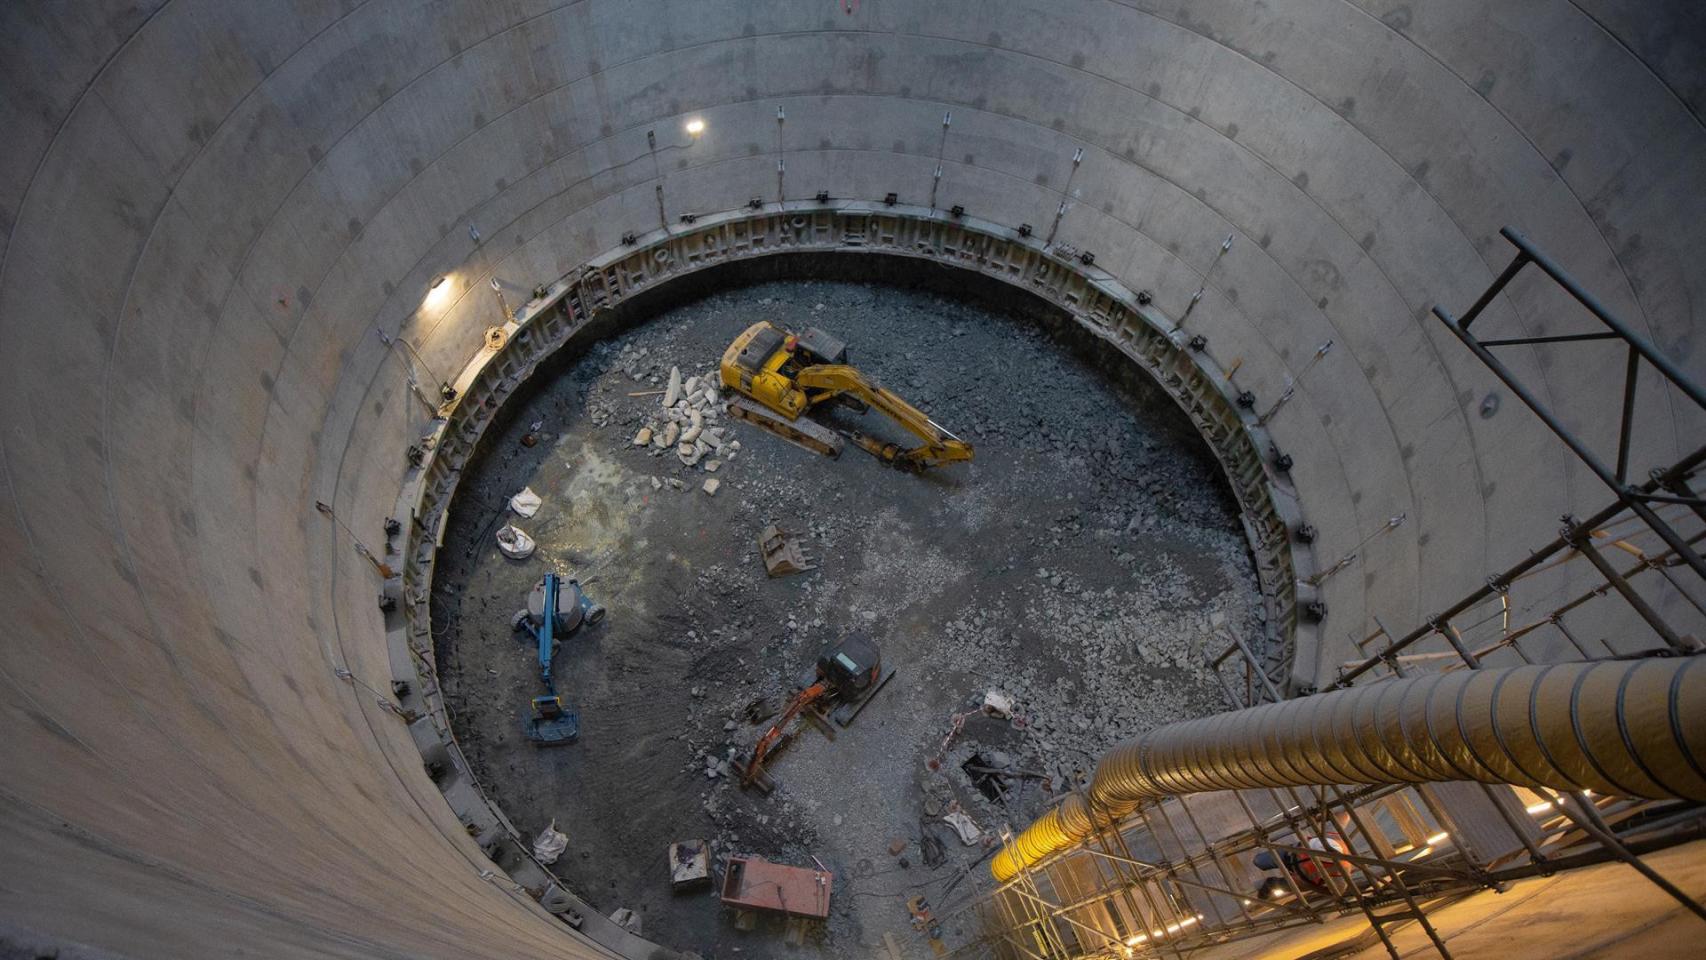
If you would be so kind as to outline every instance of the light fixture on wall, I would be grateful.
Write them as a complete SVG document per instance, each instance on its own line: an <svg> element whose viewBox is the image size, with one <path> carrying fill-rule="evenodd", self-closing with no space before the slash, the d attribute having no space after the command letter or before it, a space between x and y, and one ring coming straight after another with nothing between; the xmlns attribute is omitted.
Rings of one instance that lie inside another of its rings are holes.
<svg viewBox="0 0 1706 960"><path fill-rule="evenodd" d="M442 304L450 295L455 285L447 282L450 277L446 274L437 276L430 282L428 290L422 302L423 307L436 307Z"/></svg>
<svg viewBox="0 0 1706 960"><path fill-rule="evenodd" d="M688 120L684 126L685 132L691 137L696 139L706 130L706 122L701 118L696 117Z"/></svg>

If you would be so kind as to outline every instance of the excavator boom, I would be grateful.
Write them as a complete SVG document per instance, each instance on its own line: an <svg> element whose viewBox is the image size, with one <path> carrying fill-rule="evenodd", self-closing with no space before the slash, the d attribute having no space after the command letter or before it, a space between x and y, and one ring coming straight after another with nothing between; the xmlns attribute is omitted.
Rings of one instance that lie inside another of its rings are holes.
<svg viewBox="0 0 1706 960"><path fill-rule="evenodd" d="M803 369L795 376L795 385L807 392L810 407L839 396L852 397L887 416L923 442L919 446L907 449L858 434L852 437L855 443L885 462L918 468L972 460L973 451L970 445L937 424L924 413L891 391L872 383L856 368L843 364L817 364Z"/></svg>
<svg viewBox="0 0 1706 960"><path fill-rule="evenodd" d="M819 680L796 695L789 703L781 715L756 743L747 762L741 772L743 783L749 785L757 781L762 773L765 760L770 750L789 729L793 721L802 710L814 703L829 691L829 683L824 680Z"/></svg>

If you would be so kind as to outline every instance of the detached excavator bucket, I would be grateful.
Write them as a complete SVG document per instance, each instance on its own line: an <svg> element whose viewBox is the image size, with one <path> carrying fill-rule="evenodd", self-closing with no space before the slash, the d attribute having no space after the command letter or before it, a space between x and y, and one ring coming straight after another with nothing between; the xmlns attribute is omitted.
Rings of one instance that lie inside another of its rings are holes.
<svg viewBox="0 0 1706 960"><path fill-rule="evenodd" d="M815 564L806 558L797 542L791 539L777 525L770 525L761 532L759 539L761 554L768 576L773 578L795 574L817 568Z"/></svg>

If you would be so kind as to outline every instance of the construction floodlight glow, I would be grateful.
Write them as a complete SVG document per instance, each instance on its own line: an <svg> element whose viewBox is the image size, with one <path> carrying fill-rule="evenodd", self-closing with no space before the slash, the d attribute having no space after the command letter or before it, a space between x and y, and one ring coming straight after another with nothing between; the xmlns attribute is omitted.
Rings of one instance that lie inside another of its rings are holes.
<svg viewBox="0 0 1706 960"><path fill-rule="evenodd" d="M423 301L423 306L438 306L449 297L454 285L447 283L448 275L440 275L433 280Z"/></svg>
<svg viewBox="0 0 1706 960"><path fill-rule="evenodd" d="M1450 838L1449 832L1440 832L1426 838L1425 845L1432 846L1438 845Z"/></svg>
<svg viewBox="0 0 1706 960"><path fill-rule="evenodd" d="M694 118L687 121L685 125L685 130L689 136L696 138L704 132L706 125L702 118Z"/></svg>
<svg viewBox="0 0 1706 960"><path fill-rule="evenodd" d="M1553 803L1549 801L1544 801L1530 805L1525 808L1525 812L1531 815L1536 815L1547 812L1552 809Z"/></svg>

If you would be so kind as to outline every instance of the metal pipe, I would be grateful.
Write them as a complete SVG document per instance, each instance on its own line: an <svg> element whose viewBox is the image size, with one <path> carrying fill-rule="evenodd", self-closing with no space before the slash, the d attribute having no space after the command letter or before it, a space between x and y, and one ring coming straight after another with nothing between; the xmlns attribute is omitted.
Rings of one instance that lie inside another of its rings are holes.
<svg viewBox="0 0 1706 960"><path fill-rule="evenodd" d="M1114 749L1102 759L1086 792L1071 794L1010 842L990 863L995 879L1005 882L1021 869L1122 820L1144 800L1187 793L1346 782L1409 783L1465 780L1659 799L1678 798L1706 802L1706 657L1684 657L1524 666L1395 679L1163 726Z"/></svg>
<svg viewBox="0 0 1706 960"><path fill-rule="evenodd" d="M1463 324L1465 329L1476 320L1481 313L1516 275L1528 264L1529 258L1519 245L1519 252L1495 280L1486 288L1478 299L1463 315Z"/></svg>
<svg viewBox="0 0 1706 960"><path fill-rule="evenodd" d="M1635 399L1638 380L1640 356L1632 345L1627 355L1623 401L1620 424L1617 463L1615 473L1616 479L1620 482L1626 482L1632 433Z"/></svg>
<svg viewBox="0 0 1706 960"><path fill-rule="evenodd" d="M1680 389L1697 405L1706 408L1706 392L1680 368L1616 317L1570 275L1541 251L1519 231L1507 226L1499 232L1520 250L1521 257L1525 257L1545 272L1564 289Z"/></svg>
<svg viewBox="0 0 1706 960"><path fill-rule="evenodd" d="M1576 454L1577 458L1602 480L1631 511L1636 514L1702 577L1706 579L1706 561L1683 543L1680 537L1640 499L1545 405L1500 361L1443 308L1435 305L1433 312L1537 417ZM1644 344L1626 335L1632 346L1646 354ZM1706 397L1689 392L1696 403L1706 408ZM1693 391L1689 381L1672 379L1686 391ZM1655 355L1651 358L1657 367L1663 358ZM1609 325L1616 322L1602 316Z"/></svg>
<svg viewBox="0 0 1706 960"><path fill-rule="evenodd" d="M1692 645L1681 638L1646 600L1616 571L1591 542L1591 537L1588 532L1574 527L1572 534L1576 536L1575 547L1600 573L1642 619L1648 623L1659 637L1668 645L1679 652L1688 653L1693 651Z"/></svg>

